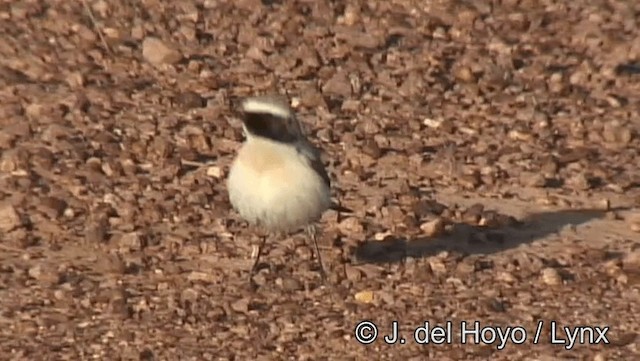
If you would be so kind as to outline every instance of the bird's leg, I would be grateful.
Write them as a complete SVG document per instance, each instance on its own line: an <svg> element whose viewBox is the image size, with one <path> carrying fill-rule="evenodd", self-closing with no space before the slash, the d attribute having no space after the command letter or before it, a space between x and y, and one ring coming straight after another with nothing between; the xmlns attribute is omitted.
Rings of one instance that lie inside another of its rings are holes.
<svg viewBox="0 0 640 361"><path fill-rule="evenodd" d="M258 247L256 256L249 275L249 280L251 281L257 269L264 246L266 242L267 236L265 235L261 235L261 241Z"/></svg>
<svg viewBox="0 0 640 361"><path fill-rule="evenodd" d="M326 278L326 274L322 259L318 245L317 240L317 231L315 225L310 225L306 227L306 232L313 242L318 261L318 262L320 266L321 275L324 281Z"/></svg>

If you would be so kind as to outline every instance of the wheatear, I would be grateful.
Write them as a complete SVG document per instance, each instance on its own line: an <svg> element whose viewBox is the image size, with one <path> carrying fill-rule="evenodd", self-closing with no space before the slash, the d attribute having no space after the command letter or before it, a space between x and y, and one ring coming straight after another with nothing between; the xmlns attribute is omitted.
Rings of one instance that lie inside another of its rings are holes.
<svg viewBox="0 0 640 361"><path fill-rule="evenodd" d="M246 139L232 164L227 182L230 201L234 209L250 224L261 228L271 234L288 234L304 227L313 241L323 279L325 272L316 238L315 224L326 210L333 206L330 195L330 179L321 161L319 150L306 139L300 124L288 103L282 98L266 96L246 98L241 105L244 134ZM267 237L263 236L254 262L249 275L251 280L257 268L262 250Z"/></svg>

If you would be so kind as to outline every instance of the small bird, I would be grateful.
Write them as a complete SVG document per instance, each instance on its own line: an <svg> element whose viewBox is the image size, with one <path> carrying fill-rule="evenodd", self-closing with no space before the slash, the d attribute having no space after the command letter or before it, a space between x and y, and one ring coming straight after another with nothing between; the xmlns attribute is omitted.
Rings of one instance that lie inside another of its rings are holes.
<svg viewBox="0 0 640 361"><path fill-rule="evenodd" d="M330 191L331 184L330 179L320 159L320 151L309 142L303 133L301 125L288 103L283 98L272 96L258 96L245 99L241 104L243 127L245 140L231 166L227 181L230 202L234 208L248 223L272 234L286 234L305 228L307 234L313 241L322 276L325 279L325 271L317 242L315 224L327 209L331 208L341 211L351 211L332 203ZM263 236L254 262L249 275L251 281L257 268L267 236Z"/></svg>

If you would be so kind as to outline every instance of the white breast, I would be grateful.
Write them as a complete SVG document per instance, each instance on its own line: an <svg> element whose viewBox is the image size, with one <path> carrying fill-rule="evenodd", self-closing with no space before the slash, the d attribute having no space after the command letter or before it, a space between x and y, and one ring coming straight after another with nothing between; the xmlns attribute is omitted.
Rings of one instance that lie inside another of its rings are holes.
<svg viewBox="0 0 640 361"><path fill-rule="evenodd" d="M231 204L242 217L252 224L260 226L270 231L292 231L318 220L330 204L330 190L321 177L310 166L307 160L292 147L262 139L253 139L244 144L232 165L227 183Z"/></svg>

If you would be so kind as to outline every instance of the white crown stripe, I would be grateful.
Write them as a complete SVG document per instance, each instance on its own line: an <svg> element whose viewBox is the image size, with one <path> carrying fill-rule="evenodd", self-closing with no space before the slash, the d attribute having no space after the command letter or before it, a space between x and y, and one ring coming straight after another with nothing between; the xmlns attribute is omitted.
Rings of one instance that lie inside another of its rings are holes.
<svg viewBox="0 0 640 361"><path fill-rule="evenodd" d="M265 113L284 118L288 118L292 115L291 111L287 108L281 105L267 100L257 99L248 99L243 102L242 106L244 111L248 113Z"/></svg>

